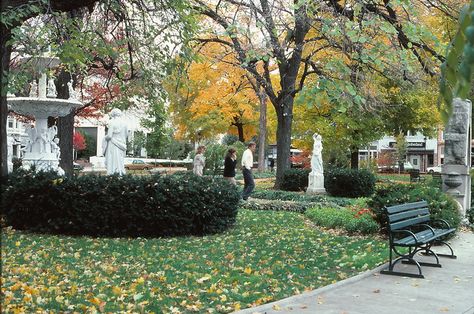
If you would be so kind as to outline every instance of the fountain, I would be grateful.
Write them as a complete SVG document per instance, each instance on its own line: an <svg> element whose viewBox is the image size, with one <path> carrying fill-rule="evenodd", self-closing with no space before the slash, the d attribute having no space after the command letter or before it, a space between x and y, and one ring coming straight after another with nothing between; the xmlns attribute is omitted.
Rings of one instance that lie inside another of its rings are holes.
<svg viewBox="0 0 474 314"><path fill-rule="evenodd" d="M36 72L40 74L39 83L37 86L36 81L32 81L29 97L7 97L7 102L9 106L14 112L25 115L34 117L36 121L35 126L26 130L28 137L28 141L24 150L24 154L22 163L24 168L28 169L34 166L36 170L52 170L57 172L62 175L65 172L59 167L60 153L57 136L57 126L48 127L47 121L49 116L58 117L67 116L73 109L83 105L75 97L75 93L68 99L59 99L55 98L57 94L53 79L48 80L46 70L54 68L58 66L60 62L58 58L41 56L43 57L34 57L31 61Z"/></svg>

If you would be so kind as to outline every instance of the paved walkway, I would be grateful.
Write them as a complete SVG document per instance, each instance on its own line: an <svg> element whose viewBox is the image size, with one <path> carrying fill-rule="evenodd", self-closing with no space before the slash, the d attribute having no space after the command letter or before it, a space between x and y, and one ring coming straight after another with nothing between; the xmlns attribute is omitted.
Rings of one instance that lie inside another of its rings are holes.
<svg viewBox="0 0 474 314"><path fill-rule="evenodd" d="M458 259L440 258L443 268L422 267L425 279L421 279L384 275L380 275L380 271L384 266L323 288L257 307L236 312L240 314L268 314L272 313L311 314L422 314L442 313L474 314L474 233L468 232L461 232L451 242ZM415 267L409 265L401 267ZM419 257L423 259L428 257Z"/></svg>

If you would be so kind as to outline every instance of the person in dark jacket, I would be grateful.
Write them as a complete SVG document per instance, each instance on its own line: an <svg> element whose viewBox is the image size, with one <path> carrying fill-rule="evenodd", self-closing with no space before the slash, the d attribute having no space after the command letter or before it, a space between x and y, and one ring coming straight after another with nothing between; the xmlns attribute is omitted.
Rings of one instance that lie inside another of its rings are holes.
<svg viewBox="0 0 474 314"><path fill-rule="evenodd" d="M223 175L225 179L226 179L233 184L236 185L235 174L235 170L237 162L237 156L236 151L234 148L230 148L227 153L225 158L224 165L224 171Z"/></svg>

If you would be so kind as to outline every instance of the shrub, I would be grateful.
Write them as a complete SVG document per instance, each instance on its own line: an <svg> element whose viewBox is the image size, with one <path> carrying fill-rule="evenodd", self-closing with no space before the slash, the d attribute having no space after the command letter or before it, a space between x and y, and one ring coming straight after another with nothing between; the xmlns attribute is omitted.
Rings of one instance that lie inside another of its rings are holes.
<svg viewBox="0 0 474 314"><path fill-rule="evenodd" d="M282 190L289 191L305 191L308 186L308 176L311 170L309 169L289 169L284 172L282 180L280 187Z"/></svg>
<svg viewBox="0 0 474 314"><path fill-rule="evenodd" d="M306 211L305 215L313 222L317 225L328 228L340 228L345 230L350 233L372 234L378 232L379 226L373 218L369 209L352 206L353 207L343 208L326 207L320 208L312 208Z"/></svg>
<svg viewBox="0 0 474 314"><path fill-rule="evenodd" d="M225 230L234 224L240 196L236 187L221 178L198 177L192 174L184 174L161 177L157 175L153 176L103 176L87 175L78 177L62 178L53 173L19 171L10 175L2 188L2 196L1 203L6 224L18 229L23 229L35 232L42 232L79 235L104 236L149 236L200 235L216 233Z"/></svg>
<svg viewBox="0 0 474 314"><path fill-rule="evenodd" d="M369 196L373 194L375 187L376 178L372 173L365 169L334 168L327 171L325 175L325 190L331 195L335 196L354 197Z"/></svg>
<svg viewBox="0 0 474 314"><path fill-rule="evenodd" d="M326 206L347 206L352 203L350 200L342 198L333 198L329 199L325 196L319 195L304 194L295 192L288 191L274 190L256 190L252 193L252 197L255 198L274 200L294 201L303 202L309 202L322 204Z"/></svg>
<svg viewBox="0 0 474 314"><path fill-rule="evenodd" d="M453 227L457 228L460 223L460 216L457 203L448 195L437 188L420 184L391 184L378 187L374 195L368 204L372 209L377 220L385 231L387 227L387 217L384 210L385 206L391 206L406 203L424 200L428 202L431 216L434 219L444 219Z"/></svg>
<svg viewBox="0 0 474 314"><path fill-rule="evenodd" d="M284 211L289 211L293 212L304 213L308 209L312 207L318 206L318 204L305 202L284 201L280 200L267 200L269 201L257 202L251 201L242 203L241 207L251 210L261 210Z"/></svg>

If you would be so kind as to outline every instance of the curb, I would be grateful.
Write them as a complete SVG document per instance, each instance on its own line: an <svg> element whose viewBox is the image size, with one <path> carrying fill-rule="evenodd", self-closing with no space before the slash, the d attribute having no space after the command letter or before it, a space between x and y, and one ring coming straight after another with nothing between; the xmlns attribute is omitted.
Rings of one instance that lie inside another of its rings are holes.
<svg viewBox="0 0 474 314"><path fill-rule="evenodd" d="M269 303L264 304L256 307L249 308L234 312L231 313L236 314L242 314L263 313L267 310L271 310L273 306L277 305L283 308L287 305L296 303L301 300L308 298L314 297L327 291L351 284L379 272L383 269L388 267L388 262L379 266L374 269L366 271L357 275L329 285L307 292L292 296L276 301Z"/></svg>

